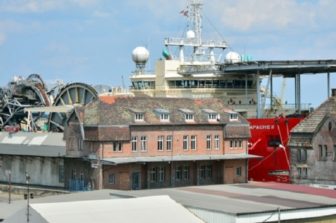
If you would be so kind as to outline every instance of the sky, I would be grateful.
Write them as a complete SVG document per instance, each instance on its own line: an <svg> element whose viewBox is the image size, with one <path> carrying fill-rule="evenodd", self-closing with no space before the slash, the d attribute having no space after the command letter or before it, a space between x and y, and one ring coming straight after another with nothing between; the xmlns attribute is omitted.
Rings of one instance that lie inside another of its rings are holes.
<svg viewBox="0 0 336 223"><path fill-rule="evenodd" d="M146 46L150 52L150 59L146 68L152 70L156 60L161 58L164 37L180 37L186 26L186 18L178 12L186 8L186 1L176 0L125 0L121 1L109 0L0 0L0 86L5 86L16 74L25 77L33 73L39 73L47 83L51 83L62 79L65 83L74 82L82 82L90 84L106 84L112 86L130 86L129 76L135 67L131 57L132 50L138 46ZM203 39L225 39L230 47L227 51L233 50L239 53L251 55L253 60L336 59L336 1L331 0L203 0ZM302 78L302 103L310 103L314 108L327 98L326 74L320 75L307 75ZM281 87L285 89L284 99L290 103L294 102L293 80L286 80L284 85L281 79L275 79L276 94L280 95ZM336 75L331 73L331 87L336 89Z"/></svg>

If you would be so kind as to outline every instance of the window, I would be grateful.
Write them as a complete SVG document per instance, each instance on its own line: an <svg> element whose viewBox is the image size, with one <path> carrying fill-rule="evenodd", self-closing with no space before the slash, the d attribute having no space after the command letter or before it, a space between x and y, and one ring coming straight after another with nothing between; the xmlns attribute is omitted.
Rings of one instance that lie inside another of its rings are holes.
<svg viewBox="0 0 336 223"><path fill-rule="evenodd" d="M157 182L157 168L155 167L153 167L150 172L150 181L153 182Z"/></svg>
<svg viewBox="0 0 336 223"><path fill-rule="evenodd" d="M147 151L147 136L141 136L141 151Z"/></svg>
<svg viewBox="0 0 336 223"><path fill-rule="evenodd" d="M297 154L297 161L299 162L303 162L307 161L307 150L305 149L298 149Z"/></svg>
<svg viewBox="0 0 336 223"><path fill-rule="evenodd" d="M133 152L137 151L137 137L136 136L132 136L131 139L131 147Z"/></svg>
<svg viewBox="0 0 336 223"><path fill-rule="evenodd" d="M196 150L197 146L197 138L194 134L192 137L191 135L191 148L192 150Z"/></svg>
<svg viewBox="0 0 336 223"><path fill-rule="evenodd" d="M144 113L135 113L135 121L144 121Z"/></svg>
<svg viewBox="0 0 336 223"><path fill-rule="evenodd" d="M114 152L118 152L122 151L121 144L121 142L113 142L113 150Z"/></svg>
<svg viewBox="0 0 336 223"><path fill-rule="evenodd" d="M208 121L217 121L218 114L214 113L209 113L208 116Z"/></svg>
<svg viewBox="0 0 336 223"><path fill-rule="evenodd" d="M166 138L166 149L169 151L171 151L173 146L173 136L172 135L168 135Z"/></svg>
<svg viewBox="0 0 336 223"><path fill-rule="evenodd" d="M218 150L220 147L220 142L219 135L215 135L214 138L214 144L215 142L214 148Z"/></svg>
<svg viewBox="0 0 336 223"><path fill-rule="evenodd" d="M160 121L169 121L169 114L165 113L161 113L160 116Z"/></svg>
<svg viewBox="0 0 336 223"><path fill-rule="evenodd" d="M159 151L163 151L164 136L158 136L157 147L157 148Z"/></svg>
<svg viewBox="0 0 336 223"><path fill-rule="evenodd" d="M194 119L194 115L189 113L185 114L185 120L188 121L193 121Z"/></svg>
<svg viewBox="0 0 336 223"><path fill-rule="evenodd" d="M190 167L188 166L184 166L183 172L183 176L184 180L189 180L190 176L189 177Z"/></svg>
<svg viewBox="0 0 336 223"><path fill-rule="evenodd" d="M319 160L322 161L326 161L327 159L327 153L328 149L327 145L321 146L323 145L319 145Z"/></svg>
<svg viewBox="0 0 336 223"><path fill-rule="evenodd" d="M109 174L108 177L108 183L111 184L115 184L115 174Z"/></svg>
<svg viewBox="0 0 336 223"><path fill-rule="evenodd" d="M209 150L211 149L211 135L207 135L206 138L206 149Z"/></svg>
<svg viewBox="0 0 336 223"><path fill-rule="evenodd" d="M199 169L200 173L199 174L200 178L206 179L205 178L205 171L206 167L203 165L201 166L200 167L200 171Z"/></svg>
<svg viewBox="0 0 336 223"><path fill-rule="evenodd" d="M230 121L234 121L238 120L238 114L236 113L230 113L229 115L229 119Z"/></svg>
<svg viewBox="0 0 336 223"><path fill-rule="evenodd" d="M59 165L59 181L60 183L64 183L64 164L60 162Z"/></svg>
<svg viewBox="0 0 336 223"><path fill-rule="evenodd" d="M336 161L336 145L334 145L333 152L333 161Z"/></svg>
<svg viewBox="0 0 336 223"><path fill-rule="evenodd" d="M308 169L305 167L298 167L297 169L298 173L298 177L302 179L306 179L308 176Z"/></svg>
<svg viewBox="0 0 336 223"><path fill-rule="evenodd" d="M164 168L165 167L159 167L159 182L164 182L165 176L165 175L164 172L165 174Z"/></svg>
<svg viewBox="0 0 336 223"><path fill-rule="evenodd" d="M236 176L241 176L242 174L242 167L237 167L236 170Z"/></svg>
<svg viewBox="0 0 336 223"><path fill-rule="evenodd" d="M242 140L230 140L230 147L233 148L242 148Z"/></svg>
<svg viewBox="0 0 336 223"><path fill-rule="evenodd" d="M175 171L175 179L179 181L180 180L182 179L182 167L180 166L176 168Z"/></svg>
<svg viewBox="0 0 336 223"><path fill-rule="evenodd" d="M184 150L188 150L189 148L189 137L187 136L183 136L183 148Z"/></svg>
<svg viewBox="0 0 336 223"><path fill-rule="evenodd" d="M206 168L206 177L208 178L212 178L212 165L207 165Z"/></svg>

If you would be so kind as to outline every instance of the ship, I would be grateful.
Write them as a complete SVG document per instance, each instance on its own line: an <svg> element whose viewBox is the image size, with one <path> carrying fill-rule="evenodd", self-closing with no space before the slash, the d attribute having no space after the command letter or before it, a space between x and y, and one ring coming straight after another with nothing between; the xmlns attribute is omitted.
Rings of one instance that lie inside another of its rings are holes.
<svg viewBox="0 0 336 223"><path fill-rule="evenodd" d="M307 73L328 73L328 96L330 91L330 72L336 72L336 60L331 60L253 61L249 55L242 55L233 51L228 52L223 56L228 46L227 42L223 40L203 40L202 35L202 8L203 4L201 0L189 0L187 8L180 12L187 20L187 30L183 38L165 38L164 43L164 48L162 52L162 58L156 62L154 72L147 72L146 66L150 53L144 46L137 46L132 53L132 58L135 63L135 69L130 76L131 84L131 92L136 96L163 97L212 98L222 98L228 106L241 115L247 118L250 123L251 137L248 150L250 154L257 155L263 158L249 160L249 180L264 181L275 181L285 183L290 183L289 174L290 170L288 141L291 129L295 127L305 116L311 108L301 103L300 75ZM295 105L289 105L283 102L282 98L277 98L273 93L273 79L276 75L285 78L295 78ZM263 78L267 78L267 87L263 88L261 84ZM178 52L176 56L171 52Z"/></svg>

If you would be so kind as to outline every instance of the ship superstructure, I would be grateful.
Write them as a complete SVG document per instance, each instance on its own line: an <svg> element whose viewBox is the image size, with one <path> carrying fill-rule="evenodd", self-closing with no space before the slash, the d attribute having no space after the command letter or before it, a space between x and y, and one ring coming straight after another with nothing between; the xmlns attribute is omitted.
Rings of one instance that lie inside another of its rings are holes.
<svg viewBox="0 0 336 223"><path fill-rule="evenodd" d="M222 53L229 47L225 41L205 41L202 37L202 2L198 0L189 0L188 9L180 12L188 17L188 30L183 38L166 38L164 42L163 58L156 62L154 73L146 72L145 65L149 57L149 51L143 47L136 47L132 54L133 60L136 64L136 69L130 77L132 84L131 90L136 96L167 97L210 98L224 98L227 105L247 118L250 122L251 137L249 145L249 153L263 157L259 160L250 160L249 165L249 180L289 182L289 150L287 143L291 129L302 120L305 114L310 109L310 105L301 103L301 74L327 74L327 95L330 96L330 72L336 72L336 60L303 60L269 61L252 61L249 56L242 56L235 52L227 52L225 58L221 60L216 56L216 52ZM273 78L277 76L294 79L295 87L293 94L295 98L295 104L288 104L275 96L273 90ZM263 78L267 79L266 89L262 87L261 83ZM289 118L285 115L297 113ZM179 55L172 55L176 50ZM266 98L269 104L266 105Z"/></svg>
<svg viewBox="0 0 336 223"><path fill-rule="evenodd" d="M164 43L165 47L163 53L164 58L156 62L154 73L146 73L144 66L150 53L143 47L137 47L133 52L133 59L136 64L136 69L131 76L132 88L132 92L136 95L147 95L155 97L178 97L201 98L217 97L227 99L227 104L232 106L244 115L250 117L256 115L256 105L257 95L256 91L257 83L257 79L253 76L249 76L244 74L224 75L219 69L219 65L223 63L235 63L241 61L240 54L233 52L229 52L226 56L225 61L219 59L215 53L222 53L228 46L226 42L222 40L216 41L212 40L208 41L202 39L202 16L201 14L202 4L200 0L190 0L187 9L181 12L188 16L188 30L183 38L165 38ZM171 52L175 52L177 48L178 55L172 55Z"/></svg>

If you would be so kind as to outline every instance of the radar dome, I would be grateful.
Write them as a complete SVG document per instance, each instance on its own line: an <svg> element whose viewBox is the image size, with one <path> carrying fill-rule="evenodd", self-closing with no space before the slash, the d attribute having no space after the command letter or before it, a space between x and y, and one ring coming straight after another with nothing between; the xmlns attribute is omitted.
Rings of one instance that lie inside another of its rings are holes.
<svg viewBox="0 0 336 223"><path fill-rule="evenodd" d="M132 57L133 61L137 64L145 64L147 61L149 57L149 52L145 47L139 46L140 47L136 47L132 52Z"/></svg>
<svg viewBox="0 0 336 223"><path fill-rule="evenodd" d="M190 31L187 31L186 35L187 39L194 39L195 37L195 32L192 30L188 30Z"/></svg>
<svg viewBox="0 0 336 223"><path fill-rule="evenodd" d="M226 55L226 62L231 63L236 63L241 62L241 58L240 54L239 54L236 52L230 51L232 52L228 52Z"/></svg>

